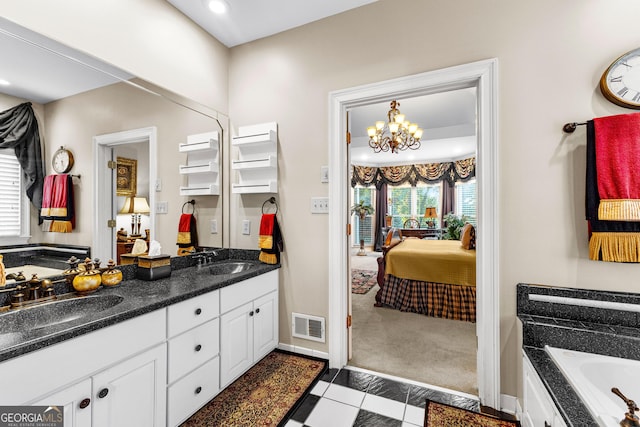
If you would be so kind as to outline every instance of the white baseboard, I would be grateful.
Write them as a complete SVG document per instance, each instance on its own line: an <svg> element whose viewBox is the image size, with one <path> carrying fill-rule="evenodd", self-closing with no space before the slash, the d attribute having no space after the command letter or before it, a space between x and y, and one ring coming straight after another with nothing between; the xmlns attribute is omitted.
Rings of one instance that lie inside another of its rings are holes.
<svg viewBox="0 0 640 427"><path fill-rule="evenodd" d="M500 398L501 407L500 411L514 415L519 419L520 419L521 410L517 398L509 395L501 394L501 400Z"/></svg>
<svg viewBox="0 0 640 427"><path fill-rule="evenodd" d="M329 355L327 352L323 352L303 347L299 346L295 346L290 344L279 343L278 348L282 350L303 355L315 357L322 359L329 360Z"/></svg>

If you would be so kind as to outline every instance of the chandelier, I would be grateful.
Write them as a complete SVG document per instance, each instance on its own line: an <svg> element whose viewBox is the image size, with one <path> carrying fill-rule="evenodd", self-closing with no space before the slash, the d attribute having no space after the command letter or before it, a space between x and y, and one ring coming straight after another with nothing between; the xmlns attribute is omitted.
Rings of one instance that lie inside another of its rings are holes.
<svg viewBox="0 0 640 427"><path fill-rule="evenodd" d="M411 149L415 150L420 148L420 139L423 133L423 129L419 128L418 124L405 121L405 116L397 108L401 104L394 99L390 104L390 109L387 114L388 118L388 122L380 121L376 121L375 126L368 127L367 131L369 138L369 146L377 153L390 151L393 153L397 153L401 150Z"/></svg>

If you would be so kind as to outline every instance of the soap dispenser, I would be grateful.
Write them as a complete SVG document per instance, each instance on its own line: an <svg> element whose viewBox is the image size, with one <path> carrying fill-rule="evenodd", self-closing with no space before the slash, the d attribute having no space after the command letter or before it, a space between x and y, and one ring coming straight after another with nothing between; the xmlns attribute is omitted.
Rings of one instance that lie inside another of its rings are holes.
<svg viewBox="0 0 640 427"><path fill-rule="evenodd" d="M118 269L115 268L116 265L113 259L110 259L107 265L107 270L102 273L102 284L106 286L117 286L122 281L123 277L122 272Z"/></svg>
<svg viewBox="0 0 640 427"><path fill-rule="evenodd" d="M100 271L95 269L93 264L89 258L86 258L84 265L86 270L78 274L73 279L73 286L77 293L83 295L91 293L97 290L101 284L101 276Z"/></svg>

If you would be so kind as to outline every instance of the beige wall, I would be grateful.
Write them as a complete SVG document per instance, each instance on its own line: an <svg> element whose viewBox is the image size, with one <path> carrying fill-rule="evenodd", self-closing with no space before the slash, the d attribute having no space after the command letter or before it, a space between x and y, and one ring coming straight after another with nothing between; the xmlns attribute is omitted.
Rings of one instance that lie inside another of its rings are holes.
<svg viewBox="0 0 640 427"><path fill-rule="evenodd" d="M3 1L0 7L0 15L16 23L117 66L137 76L204 104L226 114L228 103L228 49L165 1L159 0L112 0L97 7L94 2L79 0L61 0L53 2L34 0L14 1Z"/></svg>
<svg viewBox="0 0 640 427"><path fill-rule="evenodd" d="M509 0L444 2L431 0L382 0L376 3L231 50L228 111L234 126L271 121L279 122L280 207L287 250L283 257L281 319L281 340L326 351L327 347L290 339L289 320L291 311L327 316L329 309L327 298L328 264L327 243L328 217L309 213L309 198L328 194L326 184L319 183L320 166L328 164L327 96L330 91L494 57L499 60L499 170L500 262L502 393L512 395L518 394L519 327L515 314L515 284L522 282L612 290L636 291L640 266L589 261L584 213L585 127L568 136L560 131L564 122L581 121L597 116L631 112L607 102L599 93L598 80L610 62L623 53L639 46L634 29L640 12L640 3L634 0L513 2Z"/></svg>
<svg viewBox="0 0 640 427"><path fill-rule="evenodd" d="M592 262L587 259L586 226L583 213L585 153L584 127L572 135L562 135L563 123L629 111L605 101L597 89L599 77L611 61L624 52L638 47L634 29L640 6L636 0L515 2L507 0L440 2L433 0L385 0L256 42L231 49L227 75L227 51L194 28L164 2L115 0L103 6L98 17L91 2L64 0L65 4L28 0L2 4L5 17L114 64L155 83L229 113L234 126L273 121L279 122L279 203L286 246L281 273L281 340L327 351L326 346L288 339L290 311L328 316L328 281L327 217L309 213L309 197L327 195L327 186L319 182L320 166L328 164L327 98L330 91L493 57L499 60L499 90L500 262L502 377L502 393L518 394L519 327L515 315L515 284L521 282L600 289L634 291L640 266ZM232 200L233 218L252 218L255 231L264 196L243 196ZM233 238L237 246L256 247L256 233L249 238ZM39 14L31 13L37 3Z"/></svg>

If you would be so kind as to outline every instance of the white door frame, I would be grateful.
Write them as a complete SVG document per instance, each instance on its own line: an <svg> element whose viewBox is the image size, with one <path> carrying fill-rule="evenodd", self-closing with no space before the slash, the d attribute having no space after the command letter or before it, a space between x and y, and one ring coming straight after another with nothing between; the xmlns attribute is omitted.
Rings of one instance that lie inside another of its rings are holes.
<svg viewBox="0 0 640 427"><path fill-rule="evenodd" d="M94 218L92 255L105 261L109 259L115 259L115 228L107 227L107 221L116 217L116 204L112 202L116 196L115 182L112 178L112 170L107 168L107 161L112 160L111 153L114 146L143 142L149 142L149 184L150 226L151 234L155 233L155 184L157 180L157 128L153 126L143 128L95 136L93 137L94 151Z"/></svg>
<svg viewBox="0 0 640 427"><path fill-rule="evenodd" d="M478 194L477 285L477 323L478 349L477 356L479 397L481 404L500 410L500 333L498 203L497 102L497 58L476 62L332 92L329 95L329 177L329 356L330 366L340 368L347 364L347 331L346 324L347 310L348 238L346 231L348 221L347 155L345 113L349 109L397 98L405 98L469 87L477 87L477 126L478 134L477 171L476 175Z"/></svg>

